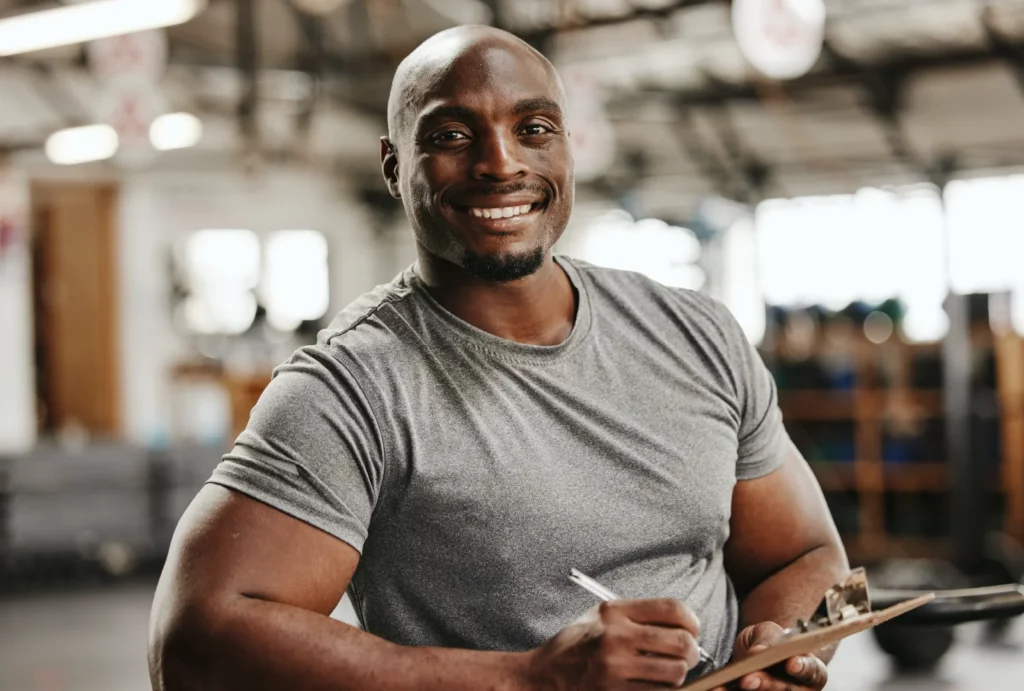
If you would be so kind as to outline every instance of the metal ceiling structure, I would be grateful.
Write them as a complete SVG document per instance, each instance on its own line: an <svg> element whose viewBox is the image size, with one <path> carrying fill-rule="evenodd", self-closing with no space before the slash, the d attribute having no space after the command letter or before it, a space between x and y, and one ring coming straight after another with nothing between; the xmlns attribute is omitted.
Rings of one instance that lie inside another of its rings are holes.
<svg viewBox="0 0 1024 691"><path fill-rule="evenodd" d="M170 29L170 63L163 87L174 106L201 114L209 127L204 145L191 155L213 158L230 152L315 161L368 181L378 178L376 137L381 133L390 77L396 63L423 38L449 25L487 18L543 49L559 67L585 77L604 96L617 141L615 165L594 187L602 194L620 195L628 191L649 213L684 219L698 199L712 193L752 202L765 197L850 191L864 185L938 181L955 172L1017 168L1024 156L1024 0L829 0L825 50L810 75L783 84L758 78L741 56L731 33L729 2L714 0L347 0L327 16L306 15L288 0L212 0L206 12L189 23ZM55 128L88 121L95 90L78 46L0 60L0 146L10 149L35 148ZM0 17L57 3L0 0Z"/></svg>

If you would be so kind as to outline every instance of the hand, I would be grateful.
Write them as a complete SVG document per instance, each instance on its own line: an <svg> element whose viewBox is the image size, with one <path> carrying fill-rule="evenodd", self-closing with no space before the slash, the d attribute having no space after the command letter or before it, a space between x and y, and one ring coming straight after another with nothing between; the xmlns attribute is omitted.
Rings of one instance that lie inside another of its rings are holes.
<svg viewBox="0 0 1024 691"><path fill-rule="evenodd" d="M700 622L690 609L674 598L651 600L619 600L602 603L558 633L544 645L528 654L528 689L540 691L629 691L649 688L653 685L675 687L681 686L689 670L699 662L699 650L696 640Z"/></svg>
<svg viewBox="0 0 1024 691"><path fill-rule="evenodd" d="M744 690L771 691L820 691L827 683L828 673L824 662L812 654L793 657L766 670L749 674L734 682L731 688ZM739 660L768 648L783 635L783 628L774 622L765 622L745 628L737 638L733 660ZM723 687L714 691L725 691Z"/></svg>

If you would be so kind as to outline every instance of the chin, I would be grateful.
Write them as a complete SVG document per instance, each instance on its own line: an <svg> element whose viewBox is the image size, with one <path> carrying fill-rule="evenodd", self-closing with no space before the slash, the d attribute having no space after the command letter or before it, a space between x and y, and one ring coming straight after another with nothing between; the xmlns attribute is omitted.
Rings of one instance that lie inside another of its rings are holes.
<svg viewBox="0 0 1024 691"><path fill-rule="evenodd" d="M466 271L478 278L489 281L498 282L508 282L521 279L533 274L543 266L547 250L542 246L538 246L531 249L500 252L478 253L468 249L464 251L460 264Z"/></svg>

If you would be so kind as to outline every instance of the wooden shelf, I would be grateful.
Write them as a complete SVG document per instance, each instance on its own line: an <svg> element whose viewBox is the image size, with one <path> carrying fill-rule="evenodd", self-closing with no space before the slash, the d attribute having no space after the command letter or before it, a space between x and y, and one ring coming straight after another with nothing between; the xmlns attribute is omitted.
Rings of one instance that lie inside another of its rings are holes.
<svg viewBox="0 0 1024 691"><path fill-rule="evenodd" d="M860 419L883 420L893 417L897 410L902 410L917 419L932 419L941 418L945 412L942 389L913 389L893 388L875 391L786 390L779 393L779 404L785 420L797 422L856 420Z"/></svg>
<svg viewBox="0 0 1024 691"><path fill-rule="evenodd" d="M910 493L931 492L939 492L949 490L950 484L948 465L943 462L886 464L884 472L885 489L889 491Z"/></svg>
<svg viewBox="0 0 1024 691"><path fill-rule="evenodd" d="M912 388L914 356L925 354L941 355L942 343L906 344L894 338L877 346L855 336L844 351L853 372L854 388L847 390L779 390L779 404L786 424L837 422L847 423L851 430L854 462L818 462L811 465L824 491L856 493L859 533L846 539L852 558L868 561L888 556L937 557L951 554L942 541L887 536L887 493L906 494L948 492L953 481L945 462L884 462L886 434L892 423L907 423L912 431L921 421L943 419L945 412L944 390ZM988 324L974 324L969 338L975 354L990 349L995 359L1001 443L1000 486L991 488L1005 496L1005 532L1024 543L1024 338L1011 333L994 334ZM837 357L834 344L812 350L811 357ZM765 356L785 358L785 353L766 347Z"/></svg>
<svg viewBox="0 0 1024 691"><path fill-rule="evenodd" d="M854 535L847 535L842 538L852 566L868 564L891 558L930 559L948 559L953 551L948 541L934 538L887 535L878 536L878 539L872 539L868 536Z"/></svg>
<svg viewBox="0 0 1024 691"><path fill-rule="evenodd" d="M949 476L947 464L942 462L880 463L865 461L851 462L824 462L812 463L811 467L824 491L834 491L884 492L888 491L906 493L940 492L949 490Z"/></svg>
<svg viewBox="0 0 1024 691"><path fill-rule="evenodd" d="M809 390L780 391L779 403L784 419L795 421L816 421L849 420L854 419L854 402L852 393L844 394L840 392Z"/></svg>

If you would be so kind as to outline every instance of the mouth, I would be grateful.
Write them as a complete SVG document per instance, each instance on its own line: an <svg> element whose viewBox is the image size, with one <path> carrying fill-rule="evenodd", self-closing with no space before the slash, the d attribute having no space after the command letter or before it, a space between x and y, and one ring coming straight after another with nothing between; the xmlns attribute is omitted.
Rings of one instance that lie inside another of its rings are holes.
<svg viewBox="0 0 1024 691"><path fill-rule="evenodd" d="M544 202L526 202L519 204L508 204L500 206L478 206L456 205L452 207L459 215L470 218L474 225L481 226L492 231L507 232L514 231L529 224L544 206Z"/></svg>

